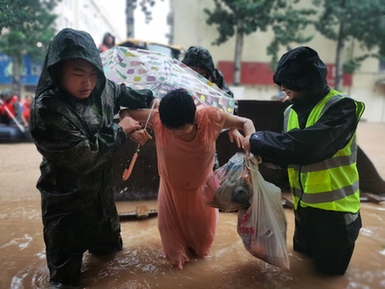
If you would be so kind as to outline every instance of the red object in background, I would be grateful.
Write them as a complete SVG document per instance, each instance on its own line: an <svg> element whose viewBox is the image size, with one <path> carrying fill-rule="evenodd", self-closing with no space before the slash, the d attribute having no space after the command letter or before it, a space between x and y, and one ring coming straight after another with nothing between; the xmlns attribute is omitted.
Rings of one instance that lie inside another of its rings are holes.
<svg viewBox="0 0 385 289"><path fill-rule="evenodd" d="M330 87L333 87L335 82L335 65L333 64L326 64L328 71L327 77L327 81ZM352 86L352 74L350 73L344 73L343 76L343 80L342 85L345 86L349 87Z"/></svg>
<svg viewBox="0 0 385 289"><path fill-rule="evenodd" d="M241 74L240 85L274 85L273 80L273 75L274 73L271 68L269 63L265 62L242 62L241 70ZM229 61L219 61L217 66L219 70L223 73L225 81L228 85L233 83L233 62ZM327 80L330 87L334 86L335 77L335 73L334 64L326 64L328 71ZM343 74L343 86L352 86L352 74Z"/></svg>
<svg viewBox="0 0 385 289"><path fill-rule="evenodd" d="M0 114L5 115L11 120L11 119L15 117L16 113L15 109L15 105L19 102L18 97L15 95L13 96L7 100L2 100L2 102L0 104Z"/></svg>

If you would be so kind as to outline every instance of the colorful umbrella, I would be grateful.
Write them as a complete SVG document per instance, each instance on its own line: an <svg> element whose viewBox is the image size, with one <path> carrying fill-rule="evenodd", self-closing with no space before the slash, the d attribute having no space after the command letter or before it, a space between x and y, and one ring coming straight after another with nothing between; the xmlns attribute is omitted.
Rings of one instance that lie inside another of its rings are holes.
<svg viewBox="0 0 385 289"><path fill-rule="evenodd" d="M165 54L158 52L125 47L115 46L101 54L104 71L107 78L117 83L124 83L128 86L136 88L147 88L152 90L156 97L162 98L168 91L178 88L184 88L192 94L198 109L202 106L213 106L229 113L233 113L235 104L234 99L220 89L213 83L203 77L177 59L171 58Z"/></svg>

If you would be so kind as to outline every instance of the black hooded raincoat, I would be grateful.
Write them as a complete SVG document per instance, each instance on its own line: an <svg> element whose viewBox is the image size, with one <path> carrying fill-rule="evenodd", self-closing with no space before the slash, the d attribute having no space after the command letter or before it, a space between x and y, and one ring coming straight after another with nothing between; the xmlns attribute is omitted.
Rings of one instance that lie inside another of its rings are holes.
<svg viewBox="0 0 385 289"><path fill-rule="evenodd" d="M326 65L319 59L318 55L314 55L310 52L306 53L306 48L301 48L287 53L280 60L274 76L274 82L279 85L284 84L287 88L297 91L307 90L308 92L304 98L292 101L292 107L298 115L300 129L294 129L285 133L279 133L268 131L259 131L253 134L250 139L251 153L261 156L264 162L271 163L285 167L289 164L306 165L319 162L332 156L348 142L355 131L357 127L356 106L354 100L347 97L331 106L320 118L317 123L309 127L305 128L306 122L311 111L328 93L330 89L326 82L327 69Z"/></svg>
<svg viewBox="0 0 385 289"><path fill-rule="evenodd" d="M327 69L314 50L307 47L299 47L283 55L278 65L274 78L275 83L297 92L302 91L306 94L301 98L293 99L291 107L298 116L298 128L292 129L284 133L279 133L267 131L259 131L250 136L250 153L261 156L264 162L271 163L282 166L292 165L305 166L318 163L331 158L341 149L345 147L354 135L356 130L359 119L356 112L356 102L347 96L332 103L319 116L318 120L310 126L306 126L310 114L314 107L331 91L326 82ZM340 211L315 208L306 205L302 206L301 201L294 212L295 216L295 230L293 240L293 247L295 251L304 253L313 258L316 268L321 272L328 275L343 275L348 267L361 226L361 219L359 211L354 213ZM356 204L352 202L349 206L356 208ZM344 186L349 187L344 181L340 181Z"/></svg>
<svg viewBox="0 0 385 289"><path fill-rule="evenodd" d="M196 46L191 46L186 53L184 59L181 61L185 64L190 67L195 66L199 67L206 71L211 77L211 82L215 83L218 87L226 93L232 98L234 98L233 92L230 90L225 81L223 75L219 70L215 68L213 60L211 55L208 50L202 47Z"/></svg>
<svg viewBox="0 0 385 289"><path fill-rule="evenodd" d="M41 172L37 185L42 197L42 214L48 266L51 274L51 282L76 285L79 279L82 255L87 249L96 254L103 254L121 250L120 225L114 201L114 182L112 168L113 155L126 141L127 137L122 128L113 121L115 115L121 106L133 108L143 108L148 107L153 98L151 91L147 90L138 91L132 90L123 85L118 85L105 78L99 52L91 36L86 32L69 29L64 29L53 39L47 54L30 113L30 131L38 150L42 154L43 158L40 168ZM99 71L97 83L90 96L86 99L75 98L63 89L58 81L60 63L72 59L83 59L93 64Z"/></svg>

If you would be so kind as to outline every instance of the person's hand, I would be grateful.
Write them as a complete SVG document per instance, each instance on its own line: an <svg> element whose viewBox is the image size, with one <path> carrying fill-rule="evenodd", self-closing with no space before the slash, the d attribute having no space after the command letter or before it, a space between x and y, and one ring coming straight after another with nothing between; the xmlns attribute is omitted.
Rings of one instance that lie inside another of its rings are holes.
<svg viewBox="0 0 385 289"><path fill-rule="evenodd" d="M246 157L249 158L250 156L250 136L246 136L246 138L245 136L242 142L242 147L244 150L246 154Z"/></svg>
<svg viewBox="0 0 385 289"><path fill-rule="evenodd" d="M146 129L140 129L142 130L138 130L132 131L132 132L128 134L129 138L133 141L140 144L142 147L148 140L152 140L152 136L150 135Z"/></svg>
<svg viewBox="0 0 385 289"><path fill-rule="evenodd" d="M122 127L125 133L128 134L132 132L133 131L141 129L141 127L140 123L131 117L125 116L124 117L123 116L118 124L118 125Z"/></svg>
<svg viewBox="0 0 385 289"><path fill-rule="evenodd" d="M244 138L244 136L236 129L232 129L230 130L229 131L229 136L230 142L234 142L235 141L239 149L242 145L242 142Z"/></svg>

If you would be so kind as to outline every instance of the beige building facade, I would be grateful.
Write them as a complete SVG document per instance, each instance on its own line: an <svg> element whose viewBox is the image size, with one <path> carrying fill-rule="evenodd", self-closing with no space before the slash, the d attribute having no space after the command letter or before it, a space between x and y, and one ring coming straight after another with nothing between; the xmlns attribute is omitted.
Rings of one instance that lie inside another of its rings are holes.
<svg viewBox="0 0 385 289"><path fill-rule="evenodd" d="M172 20L171 31L173 38L173 44L181 45L187 49L190 45L197 45L205 47L211 52L215 64L220 68L226 63L232 62L234 58L235 46L235 37L218 47L211 44L218 34L215 26L207 26L206 21L206 15L203 8L213 8L213 0L170 0L170 15ZM350 76L348 85L343 85L342 92L366 104L366 109L362 119L371 122L385 122L385 70L381 71L379 60L372 58L365 60L357 72ZM242 62L255 67L256 71L250 70L251 74L255 73L255 79L262 76L257 71L261 64L266 68L270 60L265 50L272 38L272 32L256 32L245 37L242 58ZM335 60L336 43L325 38L313 28L309 28L306 34L313 35L313 39L305 45L310 46L318 52L321 58L328 66L329 70L328 74L329 84L332 88L334 73L333 68ZM233 88L236 98L241 99L270 100L279 93L278 87L269 80L264 83L257 81L253 84L243 84L239 87ZM346 52L351 50L354 55L360 55L359 44L349 43L346 47ZM224 73L227 81L231 87L232 77ZM287 51L282 50L281 55Z"/></svg>
<svg viewBox="0 0 385 289"><path fill-rule="evenodd" d="M119 0L113 0L112 3L108 0L61 0L57 5L55 9L55 14L57 14L56 26L58 31L64 28L69 27L74 29L87 31L93 38L97 46L100 44L105 33L108 32L115 36L117 43L125 39L126 37L125 8L125 1Z"/></svg>

